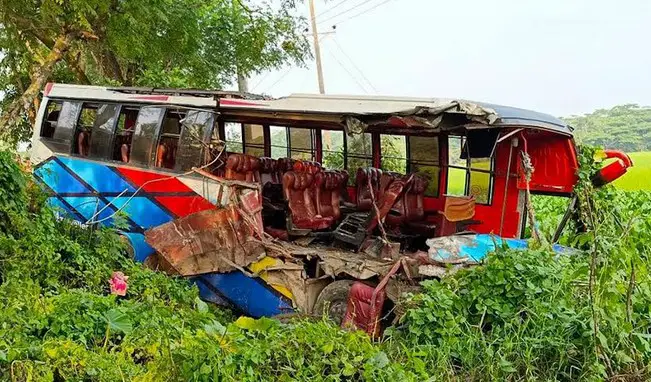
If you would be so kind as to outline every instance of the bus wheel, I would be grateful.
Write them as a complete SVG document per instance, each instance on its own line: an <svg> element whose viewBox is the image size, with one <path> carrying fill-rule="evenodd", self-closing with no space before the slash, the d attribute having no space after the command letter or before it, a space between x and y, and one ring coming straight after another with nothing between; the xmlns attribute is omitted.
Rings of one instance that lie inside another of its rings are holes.
<svg viewBox="0 0 651 382"><path fill-rule="evenodd" d="M335 322L337 325L341 325L346 310L349 292L352 286L353 282L352 280L338 280L331 283L324 288L319 295L316 300L313 311L315 315L325 315Z"/></svg>

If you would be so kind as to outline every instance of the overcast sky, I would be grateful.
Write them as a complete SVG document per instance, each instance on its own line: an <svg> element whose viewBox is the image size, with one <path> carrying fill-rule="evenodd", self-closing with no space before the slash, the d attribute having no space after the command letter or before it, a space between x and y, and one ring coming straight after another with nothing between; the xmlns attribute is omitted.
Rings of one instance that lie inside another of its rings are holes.
<svg viewBox="0 0 651 382"><path fill-rule="evenodd" d="M326 94L372 94L429 97L455 97L528 108L561 116L590 112L595 109L626 103L651 104L651 0L333 0L315 0L319 32L327 32L336 24L336 34L321 35L321 42ZM250 78L250 91L280 96L298 92L318 93L315 65L310 62L307 68L284 69ZM307 0L303 12L308 15Z"/></svg>

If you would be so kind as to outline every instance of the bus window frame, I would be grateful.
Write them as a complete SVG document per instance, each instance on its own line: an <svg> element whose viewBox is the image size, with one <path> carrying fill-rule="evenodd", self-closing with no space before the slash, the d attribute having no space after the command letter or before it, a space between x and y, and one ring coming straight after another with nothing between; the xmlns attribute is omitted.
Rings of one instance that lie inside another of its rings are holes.
<svg viewBox="0 0 651 382"><path fill-rule="evenodd" d="M186 111L186 119L193 113L199 114L204 113L211 115L210 116L207 121L208 124L201 138L202 146L196 155L188 155L196 163L188 168L182 167L180 161L183 157L184 151L188 150L193 153L198 151L191 149L192 145L184 141L187 139L187 125L181 121L181 131L179 137L174 169L165 169L170 171L182 172L190 170L193 167L199 167L204 165L203 161L205 157L207 145L209 145L216 126L216 121L215 112L210 110L188 108Z"/></svg>
<svg viewBox="0 0 651 382"><path fill-rule="evenodd" d="M476 201L476 204L489 206L493 204L495 180L495 165L496 159L494 151L492 156L486 159L490 160L490 169L473 168L471 165L471 159L484 159L486 158L471 158L469 154L469 145L464 144L464 139L467 143L467 135L459 135L449 134L445 136L446 146L445 146L447 161L445 165L446 176L445 189L446 195L448 191L449 175L450 169L460 169L465 171L464 192L464 196L470 196L470 180L471 172L476 172L489 174L489 181L487 198L487 202L482 202ZM461 147L466 147L468 152L465 161L465 166L451 165L450 163L449 153L450 137L458 137L461 143Z"/></svg>
<svg viewBox="0 0 651 382"><path fill-rule="evenodd" d="M38 135L38 139L46 143L50 143L54 152L70 155L73 149L73 145L74 135L78 119L79 119L82 107L83 101L75 99L53 98L48 98L45 108L46 112L48 106L52 103L60 103L61 107L57 121L57 125L53 133L52 137L46 137L42 135L44 126L47 122L48 115L45 112L42 118ZM69 136L66 138L56 137L59 126L59 121L63 114L62 112L66 103L79 105L74 118L74 126L69 129Z"/></svg>
<svg viewBox="0 0 651 382"><path fill-rule="evenodd" d="M91 134L89 144L89 155L85 158L93 160L108 161L112 161L112 155L115 135L120 113L122 109L123 105L115 102L102 102L98 103L97 114L91 130ZM109 145L106 145L107 149L103 154L105 156L96 156L93 149L93 137L97 137L98 131L101 125L98 125L99 110L102 106L111 107L116 107L113 116L113 122L110 131L110 141ZM81 119L81 112L79 117ZM78 155L82 158L84 156Z"/></svg>
<svg viewBox="0 0 651 382"><path fill-rule="evenodd" d="M162 125L162 122L165 117L167 110L166 105L145 105L140 108L134 126L134 130L129 153L129 161L127 165L147 168L160 171L161 169L153 165L156 159L156 153ZM158 118L158 119L153 136L155 138L150 140L149 149L149 156L147 163L134 162L133 152L134 148L134 143L136 140L138 124L142 111L147 108L154 109L162 109L163 111ZM172 170L163 168L162 171Z"/></svg>

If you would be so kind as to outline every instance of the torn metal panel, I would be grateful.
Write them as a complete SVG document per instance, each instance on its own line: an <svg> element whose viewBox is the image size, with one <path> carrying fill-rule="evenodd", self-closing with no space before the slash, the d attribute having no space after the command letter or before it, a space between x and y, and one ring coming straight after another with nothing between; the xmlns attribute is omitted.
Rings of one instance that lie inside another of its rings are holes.
<svg viewBox="0 0 651 382"><path fill-rule="evenodd" d="M347 275L356 279L365 280L377 276L386 275L396 261L390 260L386 260L370 257L360 253L356 254L349 252L330 250L315 253L321 260L320 264L324 273L329 276L333 276Z"/></svg>
<svg viewBox="0 0 651 382"><path fill-rule="evenodd" d="M345 124L349 134L358 134L366 131L368 126L375 125L391 125L408 129L439 130L446 119L451 119L453 127L469 124L478 124L486 126L493 126L500 118L496 111L488 107L471 102L455 100L441 100L441 105L425 106L416 106L410 109L389 113L380 113L345 117Z"/></svg>
<svg viewBox="0 0 651 382"><path fill-rule="evenodd" d="M228 272L248 265L265 254L265 249L262 243L254 237L255 233L251 225L246 222L236 206L232 205L225 208L202 211L150 229L145 232L146 241L181 275L186 276L215 272Z"/></svg>

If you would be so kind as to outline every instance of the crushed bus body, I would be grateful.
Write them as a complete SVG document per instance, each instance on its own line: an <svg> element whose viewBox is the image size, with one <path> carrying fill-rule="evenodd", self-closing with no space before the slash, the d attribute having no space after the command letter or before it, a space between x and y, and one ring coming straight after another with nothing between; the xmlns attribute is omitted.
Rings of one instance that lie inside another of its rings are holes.
<svg viewBox="0 0 651 382"><path fill-rule="evenodd" d="M46 88L33 139L34 175L49 194L49 201L63 215L83 223L117 227L130 245L136 259L166 272L188 277L198 286L202 299L233 308L255 318L292 313L327 314L343 325L353 325L374 336L380 335L404 293L418 290L420 281L480 263L498 244L520 249L528 244L522 238L528 223L528 201L533 193L572 197L577 178L578 161L571 128L555 117L527 110L461 100L375 97L296 95L278 99L226 92L116 88L55 84ZM594 176L595 185L612 182L633 164L624 153L604 153L615 160ZM555 245L556 252L571 251Z"/></svg>

